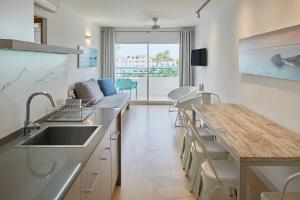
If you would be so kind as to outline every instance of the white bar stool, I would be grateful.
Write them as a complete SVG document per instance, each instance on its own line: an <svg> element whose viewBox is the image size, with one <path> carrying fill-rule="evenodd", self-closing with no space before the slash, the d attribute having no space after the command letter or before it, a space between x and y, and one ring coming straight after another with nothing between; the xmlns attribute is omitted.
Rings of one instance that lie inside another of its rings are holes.
<svg viewBox="0 0 300 200"><path fill-rule="evenodd" d="M199 95L194 98L183 101L177 102L178 112L177 118L175 124L177 123L177 119L180 118L182 126L183 126L184 130L184 140L181 149L180 159L181 158L185 157L186 155L184 156L184 152L186 153L189 151L184 151L190 149L190 141L186 140L187 131L188 127L187 121L188 120L183 117L183 111L193 111L192 106L192 104L197 104L203 102L203 97L201 94L199 97ZM203 127L199 127L198 130L199 135L204 139L202 140L214 140L215 138L215 136L206 129L205 126ZM184 166L186 162L186 159L182 159L184 160Z"/></svg>
<svg viewBox="0 0 300 200"><path fill-rule="evenodd" d="M178 104L179 111L183 114L182 118L181 119L184 130L184 139L182 147L180 156L182 160L183 167L186 171L187 176L191 165L195 162L199 164L198 161L201 157L199 153L195 152L194 157L193 154L192 147L194 144L194 138L191 134L190 127L192 124L192 122L184 109L182 109L181 104ZM228 154L225 149L219 143L214 140L215 137L204 128L198 129L204 132L202 136L199 134L201 138L203 136L205 145L207 145L208 149L209 152L214 159L226 159L228 158ZM196 158L196 160L192 162L192 158ZM210 134L210 138L209 136L208 134ZM200 133L202 132L197 132Z"/></svg>
<svg viewBox="0 0 300 200"><path fill-rule="evenodd" d="M212 196L217 189L221 189L228 188L228 191L232 189L237 190L238 175L237 174L238 170L237 166L235 162L231 160L212 160L212 159L201 139L197 134L196 129L191 125L191 129L198 147L205 157L206 160L201 164L201 176L202 182L200 194L197 200L211 200ZM229 196L233 193L229 192L228 193ZM236 195L233 196L236 198ZM221 200L220 198L217 200Z"/></svg>
<svg viewBox="0 0 300 200"><path fill-rule="evenodd" d="M201 166L201 175L203 183L200 195L198 199L199 200L211 200L213 194L217 189L222 188L235 189L236 191L238 178L237 173L238 169L235 162L230 160L212 160L212 161L211 166L208 161L206 160ZM228 197L224 199L228 199L230 195L230 192L228 192ZM213 167L211 167L212 164ZM236 197L233 198L236 199Z"/></svg>
<svg viewBox="0 0 300 200"><path fill-rule="evenodd" d="M192 122L185 110L184 110L179 106L180 111L183 113L183 119L182 119L185 130L185 147L183 157L183 165L186 172L186 175L191 175L191 184L190 189L191 193L194 189L194 186L198 175L200 174L200 170L199 168L200 164L204 162L206 158L202 151L200 151L201 147L198 147L198 143L196 142L192 132L191 127L195 130L197 129L194 127ZM215 140L202 140L202 137L197 133L198 137L201 138L202 142L205 146L209 155L214 159L218 160L216 159L224 160L228 159L228 153L224 147L218 142Z"/></svg>
<svg viewBox="0 0 300 200"><path fill-rule="evenodd" d="M200 175L201 169L198 167L206 160L205 157L200 149L199 145L195 142L191 152L192 158L191 164L190 167L190 172L189 172L192 178L191 183L190 190L191 192L195 190L195 186L197 178ZM212 159L217 160L228 160L228 153L226 150L219 142L215 141L205 141L204 139L203 143L206 147L208 152ZM198 193L201 186L199 182L199 186L196 188L196 192Z"/></svg>

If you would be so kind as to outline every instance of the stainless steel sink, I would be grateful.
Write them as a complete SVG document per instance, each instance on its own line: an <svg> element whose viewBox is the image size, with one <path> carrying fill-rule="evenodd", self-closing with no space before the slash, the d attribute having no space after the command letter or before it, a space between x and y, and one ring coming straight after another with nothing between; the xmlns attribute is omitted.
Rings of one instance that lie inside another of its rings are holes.
<svg viewBox="0 0 300 200"><path fill-rule="evenodd" d="M48 126L42 129L33 135L21 142L17 147L86 147L96 134L102 126L92 126L94 125L88 126L74 125L72 126Z"/></svg>

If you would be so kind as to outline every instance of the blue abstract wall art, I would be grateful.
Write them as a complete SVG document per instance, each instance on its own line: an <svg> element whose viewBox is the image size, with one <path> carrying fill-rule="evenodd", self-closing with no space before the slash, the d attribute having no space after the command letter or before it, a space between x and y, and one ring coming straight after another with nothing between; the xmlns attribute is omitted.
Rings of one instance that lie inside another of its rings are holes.
<svg viewBox="0 0 300 200"><path fill-rule="evenodd" d="M246 38L240 39L239 44L239 62L240 72L243 74L249 74L291 80L300 81L300 25L290 27L254 36Z"/></svg>
<svg viewBox="0 0 300 200"><path fill-rule="evenodd" d="M98 53L98 49L94 48L90 48L79 46L79 50L82 50L83 52L83 54L80 54L78 58L78 67L80 68L84 68L97 67L98 65L98 57L99 57Z"/></svg>

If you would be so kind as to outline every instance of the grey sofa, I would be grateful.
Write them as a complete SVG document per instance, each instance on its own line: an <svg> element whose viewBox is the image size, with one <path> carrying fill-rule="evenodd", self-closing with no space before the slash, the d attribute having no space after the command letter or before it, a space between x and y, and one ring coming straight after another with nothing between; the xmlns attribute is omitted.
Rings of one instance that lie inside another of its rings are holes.
<svg viewBox="0 0 300 200"><path fill-rule="evenodd" d="M95 98L92 103L93 103L96 108L120 108L122 111L122 113L127 109L129 108L129 102L130 98L128 94L124 93L118 93L108 96L104 96L98 84L95 79L91 79L86 81L80 82L75 84L75 88L74 90L77 98L84 99L91 99Z"/></svg>

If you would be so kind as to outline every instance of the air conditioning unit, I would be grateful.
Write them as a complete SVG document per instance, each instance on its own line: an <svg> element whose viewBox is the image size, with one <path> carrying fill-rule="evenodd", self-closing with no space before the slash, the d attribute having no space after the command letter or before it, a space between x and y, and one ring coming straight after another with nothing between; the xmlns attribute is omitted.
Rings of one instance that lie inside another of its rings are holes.
<svg viewBox="0 0 300 200"><path fill-rule="evenodd" d="M38 7L43 9L52 13L57 13L59 8L59 6L47 0L34 0L34 5Z"/></svg>

